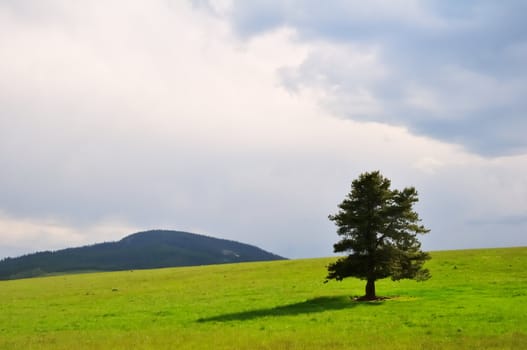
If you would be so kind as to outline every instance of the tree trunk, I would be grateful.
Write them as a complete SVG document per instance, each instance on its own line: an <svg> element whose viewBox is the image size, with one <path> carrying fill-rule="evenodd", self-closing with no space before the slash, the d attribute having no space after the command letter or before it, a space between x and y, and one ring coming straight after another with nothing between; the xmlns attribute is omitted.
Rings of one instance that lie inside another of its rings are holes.
<svg viewBox="0 0 527 350"><path fill-rule="evenodd" d="M365 295L365 299L370 300L375 300L376 298L375 283L375 279L368 279L367 282L365 290L366 294Z"/></svg>

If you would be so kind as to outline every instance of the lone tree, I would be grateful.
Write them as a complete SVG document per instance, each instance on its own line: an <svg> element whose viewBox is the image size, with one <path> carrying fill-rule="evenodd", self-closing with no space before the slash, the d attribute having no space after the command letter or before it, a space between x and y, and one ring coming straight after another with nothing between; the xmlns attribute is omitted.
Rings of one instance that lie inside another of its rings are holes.
<svg viewBox="0 0 527 350"><path fill-rule="evenodd" d="M421 245L416 236L430 231L420 224L419 215L413 210L413 204L418 201L417 192L413 187L405 188L401 191L390 189L391 181L383 176L377 171L361 174L358 179L353 181L351 191L339 206L340 210L336 214L328 216L338 227L337 233L342 239L334 245L334 252L346 252L350 254L328 265L328 274L327 279L335 279L339 281L348 277L356 277L367 281L365 291L365 296L360 299L373 300L377 299L375 288L375 280L390 277L394 280L407 279L424 280L430 277L428 269L422 269L423 263L430 258L429 254L420 250Z"/></svg>

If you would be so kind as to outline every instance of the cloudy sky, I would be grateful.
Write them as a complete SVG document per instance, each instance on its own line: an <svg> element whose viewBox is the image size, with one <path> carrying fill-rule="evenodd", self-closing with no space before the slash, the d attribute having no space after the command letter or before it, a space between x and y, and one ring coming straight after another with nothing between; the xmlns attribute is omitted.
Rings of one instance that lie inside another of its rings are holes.
<svg viewBox="0 0 527 350"><path fill-rule="evenodd" d="M338 237L327 215L335 212L354 178L364 171L379 170L398 188L415 185L419 193L418 212L431 233L422 239L425 250L527 245L527 30L525 1L419 1L415 0L333 1L96 0L92 1L46 0L0 0L0 257L119 239L136 231L155 228L178 229L246 242L291 258L329 256Z"/></svg>

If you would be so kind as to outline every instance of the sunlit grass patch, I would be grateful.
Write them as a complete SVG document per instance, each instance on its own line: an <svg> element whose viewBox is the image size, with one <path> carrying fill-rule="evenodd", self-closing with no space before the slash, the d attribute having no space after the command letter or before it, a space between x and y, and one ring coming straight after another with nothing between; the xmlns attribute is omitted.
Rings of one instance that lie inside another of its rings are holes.
<svg viewBox="0 0 527 350"><path fill-rule="evenodd" d="M427 266L434 276L426 282L381 280L377 285L378 294L390 297L381 301L363 302L352 299L364 293L364 282L354 279L324 284L325 268L332 258L253 263L60 276L0 282L0 349L65 349L78 348L101 349L200 349L373 349L514 349L527 348L527 272L527 248L512 248L462 251L434 252Z"/></svg>

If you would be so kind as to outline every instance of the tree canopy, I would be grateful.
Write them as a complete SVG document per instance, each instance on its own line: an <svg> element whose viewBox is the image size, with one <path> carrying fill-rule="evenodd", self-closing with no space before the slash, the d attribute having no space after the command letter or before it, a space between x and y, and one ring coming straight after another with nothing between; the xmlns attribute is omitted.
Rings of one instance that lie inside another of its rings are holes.
<svg viewBox="0 0 527 350"><path fill-rule="evenodd" d="M362 173L357 179L352 182L351 190L339 206L339 211L328 218L338 226L337 233L342 239L334 244L334 253L345 252L349 254L328 265L328 274L327 279L341 280L348 277L356 277L367 281L365 294L364 298L369 300L376 299L375 280L390 277L394 280L407 279L425 280L430 277L428 270L422 268L425 261L430 258L428 253L421 251L421 244L416 237L420 234L424 234L430 232L420 222L418 214L413 210L413 206L418 200L418 194L414 187L407 187L402 190L390 189L391 181L381 175L379 171Z"/></svg>

